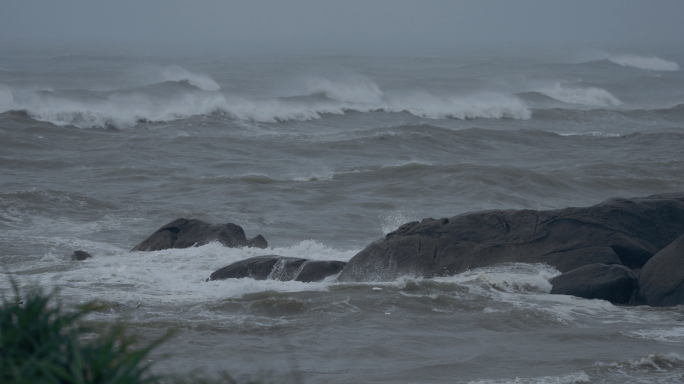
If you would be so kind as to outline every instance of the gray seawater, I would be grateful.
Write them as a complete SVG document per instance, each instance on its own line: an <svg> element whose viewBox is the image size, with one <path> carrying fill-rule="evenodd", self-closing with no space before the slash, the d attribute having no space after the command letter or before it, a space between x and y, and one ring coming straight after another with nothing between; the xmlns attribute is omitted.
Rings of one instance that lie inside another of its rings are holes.
<svg viewBox="0 0 684 384"><path fill-rule="evenodd" d="M332 278L319 283L240 280L204 282L211 272L232 262L256 255L273 254L320 259L347 260L369 243L409 221L486 209L549 209L596 204L610 197L630 197L684 191L684 74L676 63L684 63L684 52L669 50L654 56L636 52L547 55L465 54L453 57L256 55L248 56L195 55L58 54L6 49L0 57L0 260L4 268L0 291L9 291L9 273L23 286L59 287L66 306L99 299L104 307L89 320L106 324L124 319L146 342L175 327L179 333L155 354L157 372L228 371L235 375L264 376L276 382L499 383L684 383L684 308L620 307L603 301L551 295L548 280L559 272L545 265L505 264L438 279L403 278L387 282L343 284ZM240 224L250 238L260 233L269 241L269 249L230 249L214 244L188 249L133 254L128 251L160 226L179 217ZM70 262L67 257L78 248L95 256L86 262Z"/></svg>

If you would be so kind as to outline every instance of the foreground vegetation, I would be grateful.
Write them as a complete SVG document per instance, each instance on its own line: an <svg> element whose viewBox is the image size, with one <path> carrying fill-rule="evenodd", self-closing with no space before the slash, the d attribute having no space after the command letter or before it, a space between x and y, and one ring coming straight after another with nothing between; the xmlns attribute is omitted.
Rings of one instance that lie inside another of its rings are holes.
<svg viewBox="0 0 684 384"><path fill-rule="evenodd" d="M71 383L78 384L105 383L109 384L194 383L237 383L227 374L220 380L192 377L164 377L153 374L147 357L153 349L171 337L171 332L148 345L141 347L135 345L121 324L115 325L93 337L93 330L83 324L83 318L95 309L97 304L93 303L87 304L73 311L65 311L55 299L55 294L45 294L40 288L22 294L13 282L13 297L8 298L3 295L0 305L0 383L37 384L48 383L60 384Z"/></svg>

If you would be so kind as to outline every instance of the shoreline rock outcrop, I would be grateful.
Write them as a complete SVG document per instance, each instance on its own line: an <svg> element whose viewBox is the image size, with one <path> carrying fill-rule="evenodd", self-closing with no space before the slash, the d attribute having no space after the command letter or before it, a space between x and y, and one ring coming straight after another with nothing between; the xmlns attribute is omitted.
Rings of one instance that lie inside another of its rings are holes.
<svg viewBox="0 0 684 384"><path fill-rule="evenodd" d="M684 194L661 194L638 198L612 198L594 206L543 211L527 210L492 210L466 213L451 217L406 223L384 237L368 245L348 262L311 260L273 255L254 257L236 262L213 272L207 281L249 277L258 280L315 282L337 274L340 282L390 281L402 276L410 276L428 278L454 275L468 270L504 263L546 263L563 273L551 279L552 293L607 300L616 304L645 304L653 306L671 306L684 304ZM217 225L181 218L168 223L135 247L131 251L151 251L198 246L217 241L228 247L267 247L267 241L260 235L248 240L241 226L230 223ZM88 253L78 251L71 257L75 260L83 260Z"/></svg>
<svg viewBox="0 0 684 384"><path fill-rule="evenodd" d="M636 269L643 267L653 255L669 244L684 232L684 194L665 194L639 198L613 198L591 207L571 208L544 211L524 210L495 210L466 213L448 218L432 219L408 223L369 245L351 259L339 276L339 281L381 281L392 280L402 275L425 277L449 276L471 269L509 262L546 263L565 273L588 264L614 264Z"/></svg>
<svg viewBox="0 0 684 384"><path fill-rule="evenodd" d="M131 252L136 251L155 251L176 248L186 248L204 245L214 241L218 241L225 246L233 248L240 247L246 247L267 248L267 241L263 236L258 235L252 239L247 239L244 230L236 224L230 223L214 225L194 219L179 218L163 226L131 250Z"/></svg>

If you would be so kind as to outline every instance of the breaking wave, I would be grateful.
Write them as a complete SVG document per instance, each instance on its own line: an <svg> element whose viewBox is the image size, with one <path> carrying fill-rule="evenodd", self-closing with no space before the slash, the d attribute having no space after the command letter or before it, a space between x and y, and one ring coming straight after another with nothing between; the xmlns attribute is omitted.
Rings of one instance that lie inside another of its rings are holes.
<svg viewBox="0 0 684 384"><path fill-rule="evenodd" d="M534 92L536 92L549 97L555 100L565 103L607 107L608 106L618 106L622 104L620 100L604 89L595 87L585 88L572 88L568 89L563 87L560 83L556 83L553 87L543 89L539 89Z"/></svg>
<svg viewBox="0 0 684 384"><path fill-rule="evenodd" d="M322 77L316 77L307 80L307 88L309 94L323 93L328 98L344 102L359 103L380 103L384 94L374 82L363 79L352 79L342 82L334 82Z"/></svg>
<svg viewBox="0 0 684 384"><path fill-rule="evenodd" d="M253 99L219 92L220 87L209 77L190 73L182 68L173 66L164 70L166 81L156 84L107 92L84 91L75 97L72 92L48 92L0 90L0 113L12 110L25 110L30 118L62 126L71 125L81 128L109 127L130 128L141 122L165 122L194 116L221 113L235 119L263 123L273 123L295 120L303 121L319 119L326 114L344 114L349 111L365 113L371 112L408 113L416 116L434 119L510 118L515 119L530 119L531 112L523 101L512 95L489 93L447 97L440 97L424 92L387 95L375 83L365 80L351 80L343 82L336 82L321 78L309 79L306 84L310 96L322 94L326 97L278 97Z"/></svg>
<svg viewBox="0 0 684 384"><path fill-rule="evenodd" d="M625 67L629 67L646 70L663 71L676 71L680 69L676 62L664 60L658 57L648 57L633 55L619 55L617 56L609 56L607 59L613 63Z"/></svg>
<svg viewBox="0 0 684 384"><path fill-rule="evenodd" d="M171 81L180 82L185 81L198 88L205 91L217 91L222 88L212 79L208 75L196 74L188 71L184 68L176 65L171 65L163 68L161 72L162 76L165 81Z"/></svg>

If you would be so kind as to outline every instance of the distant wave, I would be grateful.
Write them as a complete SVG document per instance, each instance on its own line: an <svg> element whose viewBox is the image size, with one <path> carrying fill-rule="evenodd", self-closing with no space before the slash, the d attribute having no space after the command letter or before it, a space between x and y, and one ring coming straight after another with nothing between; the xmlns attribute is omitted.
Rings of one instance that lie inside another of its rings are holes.
<svg viewBox="0 0 684 384"><path fill-rule="evenodd" d="M344 102L363 103L380 103L384 94L374 82L361 79L352 79L342 82L334 82L322 77L316 77L307 80L308 94L324 93L327 98Z"/></svg>
<svg viewBox="0 0 684 384"><path fill-rule="evenodd" d="M24 110L31 118L61 126L70 125L82 128L105 127L130 128L141 122L162 122L215 113L223 113L234 119L266 123L274 123L293 120L308 120L319 119L325 114L345 114L348 110L363 113L378 111L397 113L407 112L416 116L434 119L508 118L519 119L530 119L531 112L523 101L512 95L491 93L462 96L440 97L423 92L386 95L375 83L368 81L357 81L337 82L324 79L310 80L307 84L308 92L326 97L282 98L270 98L252 99L218 92L219 86L209 77L194 74L175 67L166 76L167 81L152 85L107 92L83 91L76 96L71 92L45 92L0 90L0 112L11 110Z"/></svg>
<svg viewBox="0 0 684 384"><path fill-rule="evenodd" d="M618 55L616 56L610 56L606 58L613 63L625 67L629 67L646 70L663 71L676 71L680 69L677 63L672 61L668 61L657 57L648 57L633 55Z"/></svg>
<svg viewBox="0 0 684 384"><path fill-rule="evenodd" d="M531 112L523 101L515 96L493 93L472 95L467 97L459 96L445 98L435 96L425 93L415 93L410 95L399 96L389 99L386 104L376 109L388 112L408 112L417 116L435 119L453 118L458 119L485 118L509 118L525 120L531 118Z"/></svg>
<svg viewBox="0 0 684 384"><path fill-rule="evenodd" d="M217 93L198 90L194 91L175 92L161 95L153 95L140 92L115 92L97 97L72 97L55 92L13 92L5 90L0 90L0 111L17 110L24 110L31 118L52 123L59 126L72 125L82 128L106 127L129 128L142 121L158 122L163 121L168 121L191 116L209 113L222 107L225 102L223 96Z"/></svg>
<svg viewBox="0 0 684 384"><path fill-rule="evenodd" d="M679 104L669 108L647 109L640 109L622 110L598 108L589 110L585 110L569 108L543 108L533 109L533 118L550 120L580 118L598 118L617 117L633 119L652 119L656 117L671 121L681 122L684 121L684 104Z"/></svg>
<svg viewBox="0 0 684 384"><path fill-rule="evenodd" d="M200 89L207 91L217 91L222 88L212 79L208 75L197 74L187 71L184 67L173 65L162 68L162 77L167 81L174 81L178 82L182 81L186 81L191 85L195 86Z"/></svg>
<svg viewBox="0 0 684 384"><path fill-rule="evenodd" d="M617 106L622 104L622 102L604 89L594 87L586 88L564 88L560 83L556 83L553 87L534 90L536 92L562 102L567 103L606 107L607 106Z"/></svg>

